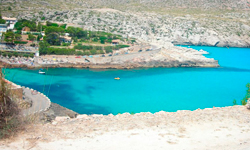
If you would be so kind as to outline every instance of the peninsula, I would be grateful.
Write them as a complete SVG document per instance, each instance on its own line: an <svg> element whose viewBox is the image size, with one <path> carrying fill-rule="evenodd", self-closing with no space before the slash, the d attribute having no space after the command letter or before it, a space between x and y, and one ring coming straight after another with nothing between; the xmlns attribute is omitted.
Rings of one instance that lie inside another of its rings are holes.
<svg viewBox="0 0 250 150"><path fill-rule="evenodd" d="M175 46L170 43L164 43L164 45L160 44L149 45L135 46L118 50L112 54L102 55L85 56L55 55L47 55L33 58L27 62L18 61L18 58L5 58L1 59L3 64L8 67L25 67L32 68L55 67L65 67L88 68L105 68L126 69L144 67L150 68L155 67L219 67L218 61L211 58L207 58L202 54L207 54L207 52L202 50L198 51L190 48L180 47Z"/></svg>

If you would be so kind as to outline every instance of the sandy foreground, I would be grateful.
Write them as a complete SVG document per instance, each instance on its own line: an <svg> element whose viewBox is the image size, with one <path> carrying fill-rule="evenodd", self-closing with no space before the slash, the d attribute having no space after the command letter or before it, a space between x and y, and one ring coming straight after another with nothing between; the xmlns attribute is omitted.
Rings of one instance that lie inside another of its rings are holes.
<svg viewBox="0 0 250 150"><path fill-rule="evenodd" d="M43 124L33 124L17 136L11 139L0 141L0 149L13 150L11 149L54 150L67 150L71 149L94 150L152 150L166 150L170 149L185 150L193 149L202 150L250 150L250 111L243 106L231 106L233 107L217 108L208 108L203 110L187 111L180 111L171 113L162 111L154 114L148 113L141 113L133 115L126 113L114 116L115 115L109 115L105 116L99 115L80 115L74 119L68 119L65 117L56 118L56 120L51 123Z"/></svg>

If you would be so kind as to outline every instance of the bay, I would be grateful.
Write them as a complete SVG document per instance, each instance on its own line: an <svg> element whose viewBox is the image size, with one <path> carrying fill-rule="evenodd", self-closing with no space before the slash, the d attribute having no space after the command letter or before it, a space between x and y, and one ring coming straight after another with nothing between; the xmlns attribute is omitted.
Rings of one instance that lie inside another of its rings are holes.
<svg viewBox="0 0 250 150"><path fill-rule="evenodd" d="M154 113L162 110L172 112L179 110L191 110L216 107L232 106L235 98L239 104L241 99L245 96L246 90L246 84L250 82L250 48L226 48L195 46L190 47L198 50L202 49L211 53L205 56L218 60L221 67L217 68L145 68L126 70L104 69L100 70L67 68L45 68L46 75L38 74L38 70L32 70L16 68L14 69L5 69L4 71L6 78L20 85L32 88L41 92L48 96L52 101L82 114L114 114L127 112L131 113L148 112ZM114 80L115 77L120 77L120 80Z"/></svg>

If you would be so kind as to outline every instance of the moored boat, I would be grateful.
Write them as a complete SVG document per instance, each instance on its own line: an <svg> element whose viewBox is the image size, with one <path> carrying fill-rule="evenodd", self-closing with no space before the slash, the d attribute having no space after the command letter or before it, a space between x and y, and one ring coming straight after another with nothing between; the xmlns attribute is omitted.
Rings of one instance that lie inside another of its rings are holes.
<svg viewBox="0 0 250 150"><path fill-rule="evenodd" d="M45 74L45 72L41 70L39 70L39 74Z"/></svg>

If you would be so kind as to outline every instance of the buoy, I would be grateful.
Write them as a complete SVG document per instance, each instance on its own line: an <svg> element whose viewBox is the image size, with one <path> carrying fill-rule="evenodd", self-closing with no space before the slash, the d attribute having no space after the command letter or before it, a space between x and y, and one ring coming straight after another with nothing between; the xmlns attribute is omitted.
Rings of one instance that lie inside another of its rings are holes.
<svg viewBox="0 0 250 150"><path fill-rule="evenodd" d="M117 77L113 79L117 80L121 80L120 79L119 77Z"/></svg>

